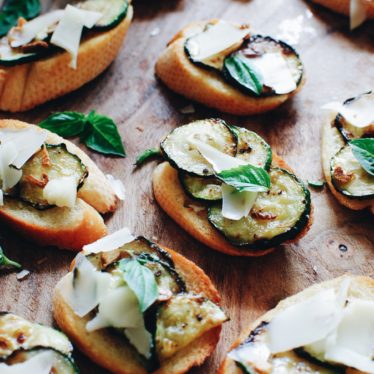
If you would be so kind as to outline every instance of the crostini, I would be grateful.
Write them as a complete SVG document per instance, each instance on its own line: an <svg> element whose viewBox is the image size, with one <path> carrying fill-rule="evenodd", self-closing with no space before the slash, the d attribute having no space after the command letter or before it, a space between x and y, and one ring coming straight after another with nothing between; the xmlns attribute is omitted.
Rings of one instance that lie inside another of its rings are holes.
<svg viewBox="0 0 374 374"><path fill-rule="evenodd" d="M373 162L374 152L374 93L369 92L347 100L343 103L334 102L323 106L331 112L323 128L322 145L322 160L324 175L332 193L342 205L354 210L369 209L374 214L374 166Z"/></svg>
<svg viewBox="0 0 374 374"><path fill-rule="evenodd" d="M267 36L253 35L247 25L241 26L219 20L192 23L176 34L158 60L156 66L156 74L170 89L188 98L220 111L237 115L250 115L265 112L276 108L297 93L302 86L304 73L303 65L296 51L290 46L283 42Z"/></svg>
<svg viewBox="0 0 374 374"><path fill-rule="evenodd" d="M96 165L85 153L72 143L49 131L26 123L14 120L0 120L0 218L2 222L12 227L18 233L42 245L48 245L71 250L81 250L82 246L95 241L106 234L107 230L101 215L115 210L118 199L109 181Z"/></svg>
<svg viewBox="0 0 374 374"><path fill-rule="evenodd" d="M56 322L82 352L99 365L114 373L121 374L145 373L170 374L184 373L194 366L202 364L215 348L218 341L222 324L228 319L219 306L220 296L208 277L200 268L176 252L159 246L143 237L133 237L128 229L124 228L96 242L86 246L73 262L70 272L60 280L55 289L53 299L53 311Z"/></svg>
<svg viewBox="0 0 374 374"><path fill-rule="evenodd" d="M0 110L15 112L25 111L52 99L56 98L77 89L97 76L109 66L116 56L130 25L133 14L133 9L129 0L86 0L74 4L74 6L68 4L64 10L55 10L28 21L20 19L18 26L11 29L7 35L0 40Z"/></svg>
<svg viewBox="0 0 374 374"><path fill-rule="evenodd" d="M244 128L227 125L223 120L208 119L193 122L173 130L161 143L160 149L166 161L156 167L153 173L153 189L156 200L169 216L191 235L209 247L230 255L247 256L259 256L267 253L280 244L295 241L305 235L312 223L311 214L312 210L309 190L294 174L282 159L272 153L270 146L257 134Z"/></svg>
<svg viewBox="0 0 374 374"><path fill-rule="evenodd" d="M374 373L373 349L374 313L374 282L372 278L355 276L345 276L315 285L282 301L273 309L257 319L233 346L219 369L217 374L284 373L334 374L339 373L354 374Z"/></svg>
<svg viewBox="0 0 374 374"><path fill-rule="evenodd" d="M351 30L359 26L367 20L374 19L374 1L370 0L312 0L312 1L330 9L336 12L350 17L350 24Z"/></svg>
<svg viewBox="0 0 374 374"><path fill-rule="evenodd" d="M79 371L74 362L72 355L73 348L67 337L61 332L49 327L30 322L14 314L6 312L0 312L0 372L4 374L17 374L22 373L43 374L47 373L62 374L79 374Z"/></svg>

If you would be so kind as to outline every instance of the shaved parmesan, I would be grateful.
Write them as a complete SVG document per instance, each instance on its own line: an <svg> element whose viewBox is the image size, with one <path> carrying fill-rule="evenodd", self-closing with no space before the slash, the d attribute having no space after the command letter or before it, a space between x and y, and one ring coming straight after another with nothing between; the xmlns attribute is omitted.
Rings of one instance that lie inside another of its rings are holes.
<svg viewBox="0 0 374 374"><path fill-rule="evenodd" d="M125 199L125 188L121 180L114 178L111 174L106 175L106 176L111 185L112 189L113 187L114 192L118 198L118 199L123 200Z"/></svg>
<svg viewBox="0 0 374 374"><path fill-rule="evenodd" d="M144 323L142 314L139 307L139 303L137 298L133 291L126 285L124 286L115 288L107 291L105 296L101 300L99 306L97 315L92 320L87 323L86 327L87 331L92 331L106 327L125 328L127 327L132 328L140 327Z"/></svg>
<svg viewBox="0 0 374 374"><path fill-rule="evenodd" d="M224 153L219 151L215 148L197 139L189 140L197 149L201 154L212 166L215 172L219 173L224 170L227 170L248 164L242 160L228 155Z"/></svg>
<svg viewBox="0 0 374 374"><path fill-rule="evenodd" d="M59 207L64 207L73 208L76 202L77 194L77 182L75 177L71 176L66 176L68 177L63 177L54 179L49 181L43 190L43 198L46 199L49 204L55 205Z"/></svg>
<svg viewBox="0 0 374 374"><path fill-rule="evenodd" d="M16 48L26 44L30 42L34 39L44 39L47 35L49 29L60 21L64 13L64 10L56 10L40 16L26 23L21 27L16 27L12 29L8 34L8 39L9 37L11 47Z"/></svg>
<svg viewBox="0 0 374 374"><path fill-rule="evenodd" d="M192 58L198 61L202 61L227 50L231 53L231 48L237 46L245 37L249 35L249 28L245 27L241 28L229 23L222 21L220 21L214 25L208 26L207 30L192 37L188 40L188 47Z"/></svg>
<svg viewBox="0 0 374 374"><path fill-rule="evenodd" d="M93 243L83 246L83 253L86 255L93 253L106 252L114 250L119 248L135 239L128 228L123 228L116 232L106 236Z"/></svg>
<svg viewBox="0 0 374 374"><path fill-rule="evenodd" d="M256 192L245 191L239 192L233 187L223 183L222 188L222 195L223 199L222 206L222 215L226 218L233 220L239 220L244 217L248 215L257 197L258 193Z"/></svg>
<svg viewBox="0 0 374 374"><path fill-rule="evenodd" d="M285 58L283 57L281 53L266 53L262 55L257 57L251 58L251 62L260 73L262 76L264 85L270 87L278 94L285 94L289 93L293 91L297 88L297 85Z"/></svg>
<svg viewBox="0 0 374 374"><path fill-rule="evenodd" d="M6 192L10 189L14 187L20 180L22 176L22 171L11 166L14 161L18 156L18 152L15 144L12 140L5 143L1 143L0 148L0 178L2 182L2 190Z"/></svg>
<svg viewBox="0 0 374 374"><path fill-rule="evenodd" d="M38 354L23 362L14 364L12 365L8 365L4 363L0 363L0 372L3 374L28 374L32 373L43 374L48 374L52 372L52 369L55 362L55 359L53 351L46 351Z"/></svg>
<svg viewBox="0 0 374 374"><path fill-rule="evenodd" d="M374 373L374 363L373 359L374 355L374 302L362 300L349 300L344 312L343 318L336 331L334 344L327 348L325 355L326 360L340 363L367 373Z"/></svg>
<svg viewBox="0 0 374 374"><path fill-rule="evenodd" d="M70 53L71 57L71 61L70 65L73 69L77 69L77 60L81 36L83 27L92 28L98 20L102 17L102 13L80 9L68 4L58 25L51 38L51 43L64 49Z"/></svg>
<svg viewBox="0 0 374 374"><path fill-rule="evenodd" d="M61 286L63 297L73 310L78 317L83 317L95 308L103 297L106 294L111 283L111 276L107 273L99 272L87 259L84 255L78 254L75 261L76 261L74 271L69 273L63 278Z"/></svg>
<svg viewBox="0 0 374 374"><path fill-rule="evenodd" d="M337 296L333 289L328 289L296 304L290 306L276 315L268 327L269 348L272 353L279 353L284 352L316 342L323 339L330 333L335 330L341 320L343 307L339 304Z"/></svg>
<svg viewBox="0 0 374 374"><path fill-rule="evenodd" d="M152 335L147 331L143 323L142 325L136 328L126 328L124 332L129 341L137 350L141 354L148 359L151 358L152 339Z"/></svg>
<svg viewBox="0 0 374 374"><path fill-rule="evenodd" d="M364 128L374 123L374 93L363 95L357 99L352 101L345 105L339 102L332 102L327 104L322 107L322 109L326 109L340 114L352 125L358 128Z"/></svg>
<svg viewBox="0 0 374 374"><path fill-rule="evenodd" d="M366 0L350 0L350 26L351 30L355 29L363 23L364 23L367 17L367 4Z"/></svg>

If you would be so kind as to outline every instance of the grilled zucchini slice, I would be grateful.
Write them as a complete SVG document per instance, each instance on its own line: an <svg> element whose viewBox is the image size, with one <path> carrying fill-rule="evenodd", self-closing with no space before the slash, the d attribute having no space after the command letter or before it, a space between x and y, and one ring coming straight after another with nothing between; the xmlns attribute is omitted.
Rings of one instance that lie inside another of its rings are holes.
<svg viewBox="0 0 374 374"><path fill-rule="evenodd" d="M0 66L14 66L20 64L27 63L35 60L39 58L41 54L35 53L24 53L19 49L14 49L9 46L7 37L0 38Z"/></svg>
<svg viewBox="0 0 374 374"><path fill-rule="evenodd" d="M17 364L25 362L39 354L46 353L50 354L53 361L53 366L51 371L55 374L79 374L79 371L73 360L68 356L56 350L49 348L38 347L30 350L19 350L15 352L10 356L6 359L6 364L11 366Z"/></svg>
<svg viewBox="0 0 374 374"><path fill-rule="evenodd" d="M349 144L348 144L341 148L331 160L330 169L331 179L334 186L339 192L348 197L354 199L369 199L374 197L374 177L372 176L363 169L358 161L355 157Z"/></svg>
<svg viewBox="0 0 374 374"><path fill-rule="evenodd" d="M78 7L86 10L95 11L102 13L103 15L92 29L102 31L110 29L116 26L126 17L129 5L128 0L86 0L77 4Z"/></svg>
<svg viewBox="0 0 374 374"><path fill-rule="evenodd" d="M339 112L335 119L334 123L336 127L340 132L346 142L357 138L374 136L374 123L369 124L363 127L357 127L353 125L345 118ZM347 107L351 106L368 105L374 106L374 92L368 92L353 98L347 100L342 104ZM363 109L358 107L357 110L361 110Z"/></svg>
<svg viewBox="0 0 374 374"><path fill-rule="evenodd" d="M187 193L187 194L196 199L206 201L216 201L222 199L222 192L221 188L222 182L215 178L214 177L208 178L192 176L188 174L184 173L179 173L179 177L182 185Z"/></svg>
<svg viewBox="0 0 374 374"><path fill-rule="evenodd" d="M222 204L216 204L210 207L208 213L208 218L212 225L225 236L228 241L237 246L244 246L250 249L264 249L276 246L295 237L301 232L308 222L310 211L310 192L305 186L296 176L285 170L280 168L272 168L269 173L271 180L271 189L267 192L259 193L254 205L249 215L237 221L232 220L222 217Z"/></svg>
<svg viewBox="0 0 374 374"><path fill-rule="evenodd" d="M297 87L301 83L303 75L303 65L297 52L291 46L284 42L273 38L269 36L253 35L250 39L244 42L240 49L236 52L246 58L252 58L266 54L276 53L280 53L286 61ZM229 83L246 93L258 97L258 94L253 91L248 87L240 82L236 77L232 75L226 63L232 54L225 59L223 70L224 76ZM263 86L260 96L266 96L277 95L272 87Z"/></svg>
<svg viewBox="0 0 374 374"><path fill-rule="evenodd" d="M173 167L185 172L196 176L207 177L211 176L215 173L212 167L193 145L192 142L195 139L206 143L220 151L231 156L235 156L237 151L237 138L224 121L216 119L202 120L196 121L173 130L163 141L160 146L163 154Z"/></svg>
<svg viewBox="0 0 374 374"><path fill-rule="evenodd" d="M238 139L237 152L236 157L241 159L253 165L264 168L268 170L271 164L272 158L272 152L270 146L257 134L244 128L240 128L235 126L230 126L230 129L234 132ZM185 190L190 196L199 200L212 201L222 200L221 181L213 177L209 178L201 177L197 177L184 173L179 173L181 183Z"/></svg>
<svg viewBox="0 0 374 374"><path fill-rule="evenodd" d="M68 151L65 144L57 145L46 145L31 158L26 162L22 169L23 175L18 186L18 197L22 200L30 204L34 207L41 210L52 207L43 197L43 190L48 181L62 177L71 176L75 176L77 183L77 191L83 184L85 179L88 175L87 169L78 156L73 154Z"/></svg>
<svg viewBox="0 0 374 374"><path fill-rule="evenodd" d="M121 258L126 257L126 251L129 256L135 256L143 263L154 273L156 281L159 287L160 295L166 298L181 292L185 292L186 288L185 283L176 270L174 263L169 253L164 250L154 243L145 238L140 236L130 243L124 245L121 249L117 250L113 258L108 260L109 264L106 268L106 270L112 271L117 268L118 263L112 261L117 261L119 255Z"/></svg>

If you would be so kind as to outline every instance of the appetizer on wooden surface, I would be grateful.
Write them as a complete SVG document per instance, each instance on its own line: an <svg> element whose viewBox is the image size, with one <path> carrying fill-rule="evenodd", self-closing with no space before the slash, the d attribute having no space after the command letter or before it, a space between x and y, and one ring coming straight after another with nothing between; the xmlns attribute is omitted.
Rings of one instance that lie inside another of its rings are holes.
<svg viewBox="0 0 374 374"><path fill-rule="evenodd" d="M257 319L233 346L219 370L218 374L281 373L335 374L339 373L354 374L374 373L373 348L374 314L374 281L370 277L346 276L315 285L282 301L273 309Z"/></svg>
<svg viewBox="0 0 374 374"><path fill-rule="evenodd" d="M37 374L79 374L79 371L71 357L73 348L67 337L62 333L52 328L30 322L14 314L6 312L0 312L0 372L4 374L20 374L24 373Z"/></svg>
<svg viewBox="0 0 374 374"><path fill-rule="evenodd" d="M194 366L202 364L213 351L218 341L222 325L228 318L218 305L220 298L217 291L205 273L193 263L174 251L159 246L143 237L133 237L126 228L85 247L72 263L71 271L59 281L55 289L53 300L54 315L58 325L89 358L111 372L125 374L161 373L165 374L184 373Z"/></svg>
<svg viewBox="0 0 374 374"><path fill-rule="evenodd" d="M47 130L15 120L0 120L0 219L27 238L43 245L50 245L73 250L81 250L82 246L98 239L106 234L107 230L102 217L99 213L107 213L115 210L118 199L110 182L91 159L74 144Z"/></svg>
<svg viewBox="0 0 374 374"><path fill-rule="evenodd" d="M116 56L129 27L134 12L129 0L86 0L74 4L74 6L68 4L64 10L55 10L28 21L20 19L18 25L10 30L7 35L0 39L0 110L15 112L24 111L50 100L75 90L96 77L109 66Z"/></svg>
<svg viewBox="0 0 374 374"><path fill-rule="evenodd" d="M310 192L303 183L294 174L282 159L272 153L270 146L257 134L244 128L227 125L223 120L208 119L193 122L173 130L161 143L161 152L166 161L158 166L153 172L153 188L155 197L160 206L184 229L194 237L211 248L231 255L250 256L259 256L267 253L280 244L295 241L305 235L312 223Z"/></svg>
<svg viewBox="0 0 374 374"><path fill-rule="evenodd" d="M265 112L276 108L294 95L302 87L304 69L301 61L296 51L284 42L265 36L252 34L248 26L244 25L240 26L220 20L209 21L192 23L176 34L158 60L156 66L156 74L170 89L186 97L221 111L238 115L249 115Z"/></svg>
<svg viewBox="0 0 374 374"><path fill-rule="evenodd" d="M374 0L311 0L330 9L336 12L350 17L350 24L351 30L359 26L367 20L370 19L374 19Z"/></svg>
<svg viewBox="0 0 374 374"><path fill-rule="evenodd" d="M322 146L322 158L323 168L326 180L332 192L341 204L354 210L370 209L374 214L374 93L369 92L347 100L343 103L334 102L323 106L332 112L323 129Z"/></svg>

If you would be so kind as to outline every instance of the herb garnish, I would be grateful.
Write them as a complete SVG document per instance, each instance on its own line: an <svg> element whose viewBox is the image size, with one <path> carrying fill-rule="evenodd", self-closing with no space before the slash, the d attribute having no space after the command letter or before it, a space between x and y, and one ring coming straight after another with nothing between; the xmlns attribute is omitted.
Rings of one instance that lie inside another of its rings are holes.
<svg viewBox="0 0 374 374"><path fill-rule="evenodd" d="M162 154L160 148L150 148L141 153L136 159L135 165L138 166L140 166L151 159L152 158L162 156Z"/></svg>
<svg viewBox="0 0 374 374"><path fill-rule="evenodd" d="M9 259L5 255L2 248L0 246L0 270L9 269L19 269L23 267L18 263Z"/></svg>
<svg viewBox="0 0 374 374"><path fill-rule="evenodd" d="M271 186L270 176L265 169L248 164L227 170L224 170L216 174L217 178L223 182L235 188L239 192L245 191L256 192L265 192L269 190Z"/></svg>
<svg viewBox="0 0 374 374"><path fill-rule="evenodd" d="M124 279L129 287L133 291L137 298L139 302L141 312L146 311L157 299L159 295L158 286L155 277L153 273L149 268L142 264L135 258L129 259L124 259L119 262L119 267L124 273Z"/></svg>
<svg viewBox="0 0 374 374"><path fill-rule="evenodd" d="M226 58L224 62L224 72L225 76L235 81L244 88L249 90L255 94L260 95L263 90L263 79L262 75L261 75L250 61L249 59L239 53L236 53Z"/></svg>
<svg viewBox="0 0 374 374"><path fill-rule="evenodd" d="M12 27L16 26L20 17L22 17L28 20L33 18L39 15L41 10L40 0L4 0L3 4L0 11L0 36L6 35Z"/></svg>
<svg viewBox="0 0 374 374"><path fill-rule="evenodd" d="M374 176L374 138L361 138L359 139L355 139L350 141L350 145L353 153L355 157L358 161L364 170L371 175Z"/></svg>
<svg viewBox="0 0 374 374"><path fill-rule="evenodd" d="M106 116L99 114L94 111L92 111L87 115L77 112L58 112L51 115L39 124L39 126L63 137L69 137L80 136L80 140L89 148L95 151L103 154L124 157L126 156L125 150L119 133L116 125L112 119Z"/></svg>

